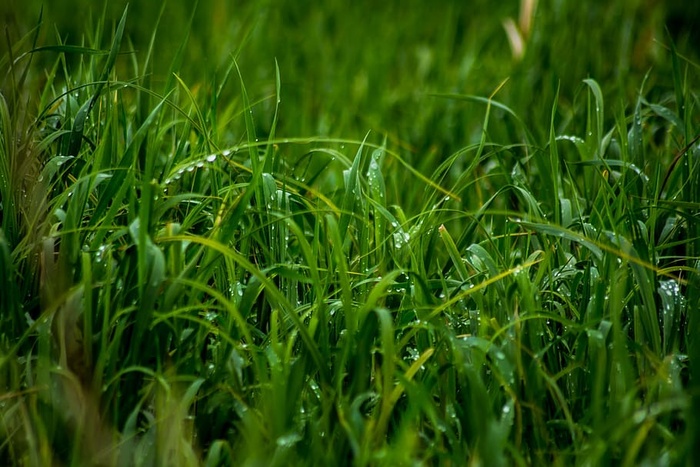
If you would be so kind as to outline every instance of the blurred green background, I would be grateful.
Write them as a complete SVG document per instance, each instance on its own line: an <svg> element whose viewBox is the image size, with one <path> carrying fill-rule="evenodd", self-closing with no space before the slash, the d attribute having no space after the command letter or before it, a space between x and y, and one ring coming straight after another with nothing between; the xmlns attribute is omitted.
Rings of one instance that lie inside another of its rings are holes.
<svg viewBox="0 0 700 467"><path fill-rule="evenodd" d="M148 71L156 82L165 80L177 51L186 39L183 63L176 71L194 89L215 83L236 56L253 100L262 100L256 118L262 134L272 121L275 59L279 64L282 83L282 103L279 136L332 136L358 139L371 130L409 151L420 170L420 153L453 153L478 138L484 110L462 102L436 97L432 93L454 93L489 97L505 79L509 80L494 98L509 106L526 121L537 120L548 114L559 86L561 126L582 116L575 115L573 101L585 94L582 80L589 77L605 84L606 103L633 102L649 69L668 69L667 50L669 39L664 28L668 26L681 53L693 61L697 55L698 31L692 27L700 16L700 2L643 0L573 2L561 0L536 1L530 31L521 31L526 48L522 58L515 57L503 24L509 17L516 23L527 2L457 1L442 0L426 1L243 1L203 0L197 3L171 1L166 3L138 1L130 4L127 33L138 56L143 56L156 29L154 64ZM127 2L123 1L98 2L61 0L45 3L39 45L63 41L71 44L90 43L85 36L93 31L99 18L107 18L104 37L109 37ZM37 23L43 2L8 0L0 8L9 39L26 35ZM239 91L235 85L228 85L225 95L235 98ZM664 79L664 72L657 72L650 80ZM658 84L671 86L667 83L648 82L647 89ZM55 57L48 52L46 59L49 64Z"/></svg>

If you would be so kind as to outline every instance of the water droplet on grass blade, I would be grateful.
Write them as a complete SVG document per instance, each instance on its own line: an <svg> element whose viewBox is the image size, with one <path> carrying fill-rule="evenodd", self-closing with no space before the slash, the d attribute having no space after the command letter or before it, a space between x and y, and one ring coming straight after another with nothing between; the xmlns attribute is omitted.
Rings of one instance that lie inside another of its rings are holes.
<svg viewBox="0 0 700 467"><path fill-rule="evenodd" d="M288 448L293 446L303 438L297 433L290 433L292 434L285 435L277 438L276 443L279 447L283 447Z"/></svg>

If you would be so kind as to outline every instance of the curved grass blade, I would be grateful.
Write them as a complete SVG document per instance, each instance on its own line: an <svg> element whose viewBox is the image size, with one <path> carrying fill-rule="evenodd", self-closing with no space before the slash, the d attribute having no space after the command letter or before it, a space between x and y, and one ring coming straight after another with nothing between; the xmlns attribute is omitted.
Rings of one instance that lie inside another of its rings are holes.
<svg viewBox="0 0 700 467"><path fill-rule="evenodd" d="M546 235L550 235L572 241L580 244L587 248L598 260L602 260L603 256L603 250L591 240L578 233L560 226L550 224L534 223L523 221L518 221L519 224L530 229Z"/></svg>

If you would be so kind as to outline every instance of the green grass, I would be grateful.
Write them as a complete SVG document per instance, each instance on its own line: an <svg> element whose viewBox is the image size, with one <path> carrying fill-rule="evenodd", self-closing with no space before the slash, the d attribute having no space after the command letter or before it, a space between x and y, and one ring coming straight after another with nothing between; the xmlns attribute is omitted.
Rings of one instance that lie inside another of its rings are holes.
<svg viewBox="0 0 700 467"><path fill-rule="evenodd" d="M35 3L7 5L0 107L0 465L639 465L690 465L699 454L700 326L700 163L699 62L690 26L663 29L674 17L698 13L645 1L595 2L585 8L571 2L539 2L529 25L516 19L526 3L418 4L327 1L322 7L288 2L232 6L212 0L195 8L111 5L96 10L76 0L68 18L49 4L41 17Z"/></svg>

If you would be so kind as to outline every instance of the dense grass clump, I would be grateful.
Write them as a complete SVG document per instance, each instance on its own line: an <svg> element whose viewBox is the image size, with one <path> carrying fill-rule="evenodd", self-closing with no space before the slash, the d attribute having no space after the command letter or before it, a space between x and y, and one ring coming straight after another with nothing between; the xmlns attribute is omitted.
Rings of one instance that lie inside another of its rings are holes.
<svg viewBox="0 0 700 467"><path fill-rule="evenodd" d="M210 0L191 11L107 4L100 12L77 0L71 3L87 23L65 25L58 12L2 7L7 22L0 106L0 465L528 465L689 464L700 455L700 344L700 126L697 49L673 2L631 1L578 5L571 2L438 3L407 8L403 2L327 2L317 7L250 3L233 13L224 1Z"/></svg>

